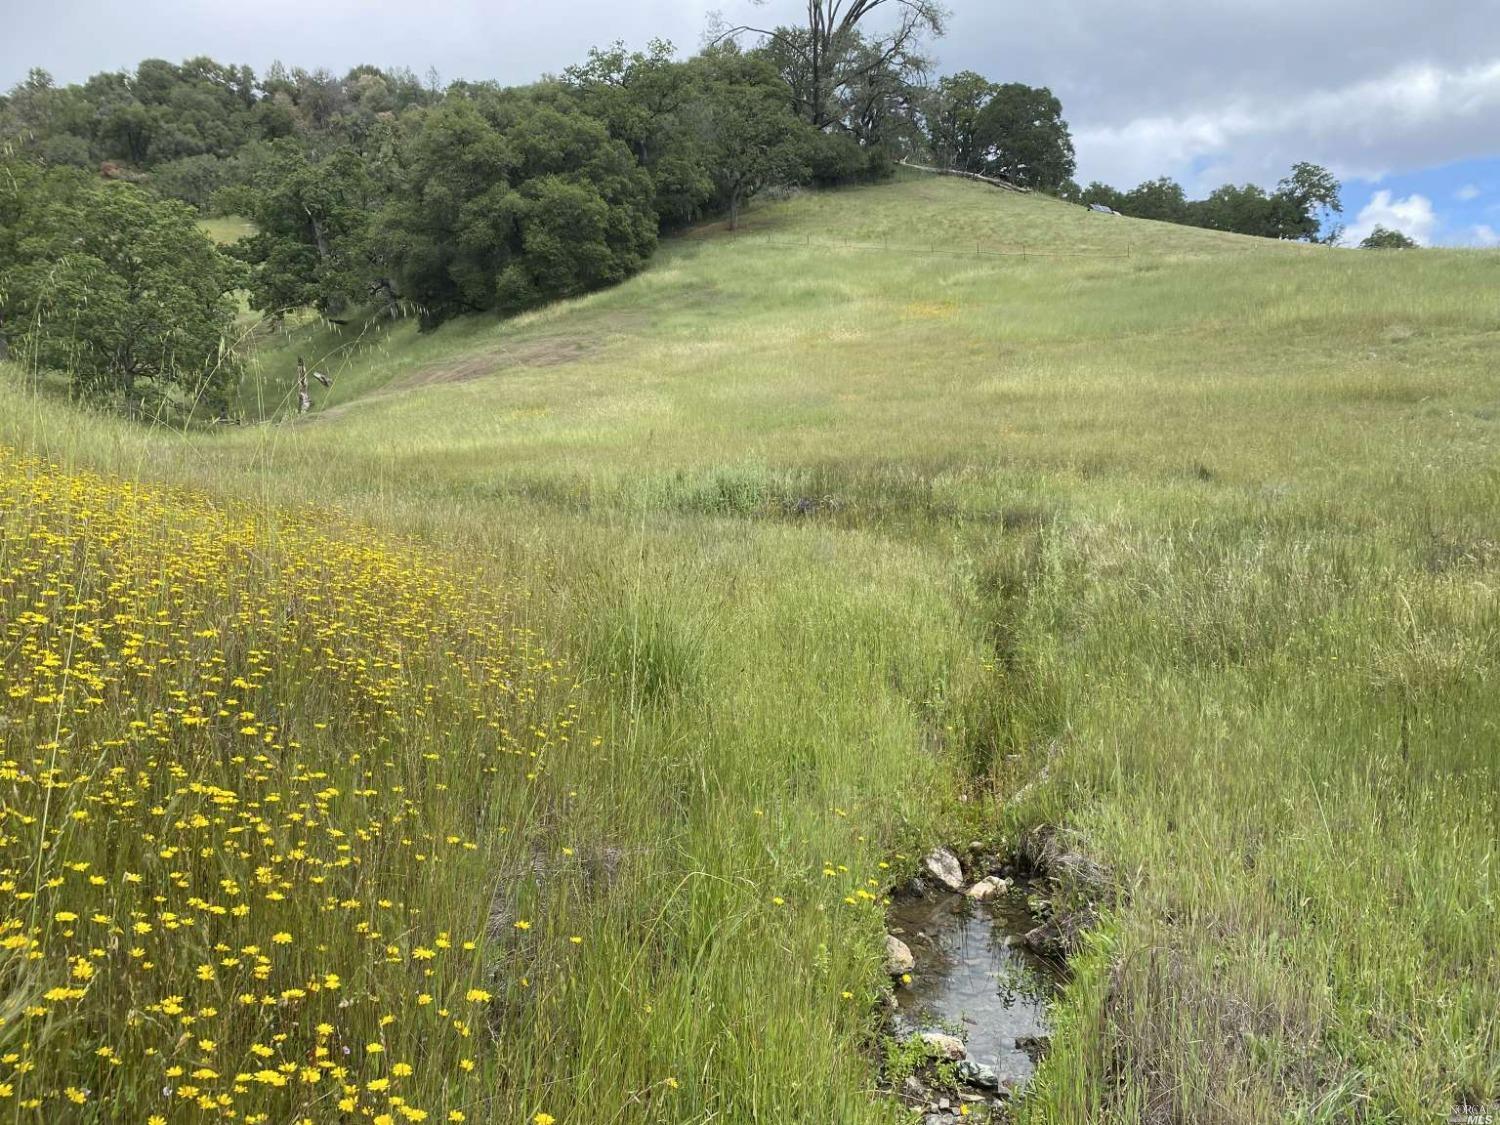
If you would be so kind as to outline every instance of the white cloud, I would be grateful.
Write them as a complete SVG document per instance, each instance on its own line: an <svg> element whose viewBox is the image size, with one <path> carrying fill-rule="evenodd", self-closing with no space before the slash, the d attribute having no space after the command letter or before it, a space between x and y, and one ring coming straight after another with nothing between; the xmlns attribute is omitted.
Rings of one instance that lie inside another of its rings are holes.
<svg viewBox="0 0 1500 1125"><path fill-rule="evenodd" d="M1490 225L1486 224L1479 224L1474 227L1472 232L1474 245L1485 248L1494 248L1500 245L1500 232Z"/></svg>
<svg viewBox="0 0 1500 1125"><path fill-rule="evenodd" d="M1371 233L1377 225L1406 234L1421 245L1429 245L1439 221L1428 198L1418 193L1402 198L1393 198L1391 191L1381 190L1375 194L1344 232L1344 243L1355 246Z"/></svg>
<svg viewBox="0 0 1500 1125"><path fill-rule="evenodd" d="M1466 184L1458 189L1453 195L1457 200L1466 202L1471 201L1477 198L1482 194L1481 190L1477 185L1471 184Z"/></svg>
<svg viewBox="0 0 1500 1125"><path fill-rule="evenodd" d="M1076 130L1081 178L1100 178L1125 186L1162 174L1189 175L1189 193L1209 189L1227 179L1273 184L1298 159L1326 164L1342 177L1375 180L1393 169L1425 166L1493 153L1492 134L1487 124L1500 114L1500 61L1449 70L1428 64L1398 68L1376 78L1284 97L1267 96L1228 103L1187 115L1142 117L1119 125Z"/></svg>

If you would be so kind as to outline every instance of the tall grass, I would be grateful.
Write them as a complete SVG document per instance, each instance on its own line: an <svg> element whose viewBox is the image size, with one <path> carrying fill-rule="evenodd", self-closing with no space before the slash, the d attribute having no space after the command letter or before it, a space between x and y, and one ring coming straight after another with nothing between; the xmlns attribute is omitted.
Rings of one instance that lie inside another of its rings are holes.
<svg viewBox="0 0 1500 1125"><path fill-rule="evenodd" d="M433 887L423 916L471 919L479 905L541 946L525 970L502 942L486 1049L493 1092L470 1119L872 1121L900 1115L867 1095L881 912L872 900L910 849L940 835L1067 824L1114 875L1113 899L1057 1013L1062 1033L1023 1112L1038 1121L1412 1120L1500 1094L1494 845L1496 806L1495 420L1500 406L1489 301L1500 257L1453 252L1375 255L1292 247L1105 216L955 181L923 181L795 199L746 217L750 237L679 239L630 284L496 325L478 319L423 337L410 325L296 327L261 348L241 402L252 424L227 435L164 437L5 390L0 439L57 461L233 498L273 522L305 499L340 508L339 527L405 539L463 588L505 585L511 610L578 677L579 722L602 742L555 757L523 812L503 803L504 841L474 836L473 873ZM281 406L296 353L328 358L336 388L300 423ZM998 258L963 250L1023 242L1071 253ZM949 256L829 245L843 241L948 247Z"/></svg>

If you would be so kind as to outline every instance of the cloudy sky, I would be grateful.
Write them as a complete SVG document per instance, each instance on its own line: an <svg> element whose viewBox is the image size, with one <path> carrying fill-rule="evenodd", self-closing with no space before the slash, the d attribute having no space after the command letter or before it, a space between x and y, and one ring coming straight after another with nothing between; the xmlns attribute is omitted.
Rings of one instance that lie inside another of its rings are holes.
<svg viewBox="0 0 1500 1125"><path fill-rule="evenodd" d="M1078 148L1080 181L1098 178L1124 187L1163 174L1175 176L1196 195L1228 180L1274 184L1296 159L1328 164L1345 182L1345 220L1356 238L1379 222L1435 244L1500 244L1500 0L947 0L953 13L948 36L932 45L941 72L972 68L992 78L1050 85L1063 101ZM341 70L361 62L437 69L445 80L461 77L523 82L579 59L591 44L664 37L689 50L698 45L711 7L733 22L771 23L796 20L798 0L463 0L258 0L250 4L181 0L124 3L119 0L0 0L8 33L0 43L0 86L10 87L30 66L44 66L65 82L155 56L175 59L201 53L262 69L271 61Z"/></svg>

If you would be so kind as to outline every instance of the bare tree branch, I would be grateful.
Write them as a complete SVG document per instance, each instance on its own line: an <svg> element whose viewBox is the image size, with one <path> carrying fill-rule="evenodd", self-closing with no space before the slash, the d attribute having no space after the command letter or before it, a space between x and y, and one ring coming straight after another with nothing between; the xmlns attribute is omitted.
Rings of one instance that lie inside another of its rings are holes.
<svg viewBox="0 0 1500 1125"><path fill-rule="evenodd" d="M743 33L754 33L786 50L806 68L805 80L791 82L798 102L805 107L807 119L816 127L825 128L856 108L836 111L840 92L897 62L921 65L912 48L924 33L942 35L948 13L938 0L807 0L806 28L768 29L746 24L715 30L710 44L721 43ZM883 7L901 12L895 28L866 40L860 34L860 24ZM767 0L750 0L759 7ZM863 47L875 48L868 54Z"/></svg>
<svg viewBox="0 0 1500 1125"><path fill-rule="evenodd" d="M807 59L807 53L794 39L779 30L765 29L749 25L739 25L718 32L705 41L705 46L711 48L745 33L757 34L780 43Z"/></svg>

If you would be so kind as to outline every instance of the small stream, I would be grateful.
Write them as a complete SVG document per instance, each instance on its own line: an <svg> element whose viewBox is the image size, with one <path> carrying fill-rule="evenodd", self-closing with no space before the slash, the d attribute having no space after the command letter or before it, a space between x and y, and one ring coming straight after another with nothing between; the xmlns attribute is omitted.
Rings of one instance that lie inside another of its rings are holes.
<svg viewBox="0 0 1500 1125"><path fill-rule="evenodd" d="M1002 1086L1021 1085L1035 1071L1035 1045L1017 1046L1035 1037L1047 1037L1044 1005L1060 981L1057 967L1031 953L1019 940L1035 923L1028 909L1024 887L1011 887L985 903L974 903L960 893L905 894L896 898L887 914L890 931L909 946L916 962L909 984L897 985L897 1022L910 1032L933 1031L960 1026L969 1061L993 1068Z"/></svg>

